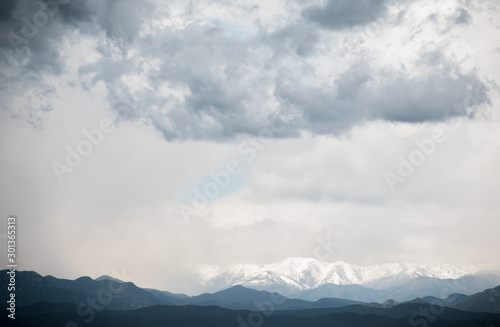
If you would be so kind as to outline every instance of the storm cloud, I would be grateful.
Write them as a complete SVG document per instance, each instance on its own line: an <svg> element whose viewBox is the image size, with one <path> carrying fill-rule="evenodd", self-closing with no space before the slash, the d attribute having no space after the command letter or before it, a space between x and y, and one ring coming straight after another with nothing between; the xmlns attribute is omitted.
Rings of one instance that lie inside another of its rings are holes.
<svg viewBox="0 0 500 327"><path fill-rule="evenodd" d="M222 140L244 135L255 136L277 116L293 111L295 115L286 132L277 134L273 137L297 136L302 133L339 135L364 122L379 120L416 123L444 121L456 117L474 117L483 105L489 104L488 88L474 71L465 71L458 61L442 56L443 49L433 49L439 59L430 62L428 53L422 51L403 68L383 67L376 62L385 54L367 48L356 60L347 60L334 43L325 48L326 39L339 37L335 32L317 31L315 25L335 30L365 24L382 15L392 3L387 1L328 1L325 6L300 8L292 20L279 26L264 25L244 27L254 31L243 37L234 33L229 25L200 20L195 9L179 15L190 18L186 24L154 27L173 18L171 10L162 7L160 2L148 1L140 4L124 1L75 1L58 5L58 14L46 15L48 22L37 28L36 36L12 45L12 32L22 38L24 25L36 22L37 13L44 13L39 3L30 1L6 2L2 22L2 62L13 67L16 78L2 88L4 93L27 84L32 88L41 89L46 106L37 111L31 104L25 104L21 110L8 102L3 106L15 115L32 120L39 128L51 106L49 97L54 88L43 81L46 77L63 75L66 65L61 56L64 44L85 39L93 43L96 61L79 64L77 82L89 90L103 82L108 91L108 105L116 114L119 120L139 120L152 125L168 139L199 139ZM319 58L331 58L332 67L329 76L320 76ZM348 39L373 42L372 36L357 30ZM456 24L463 24L466 12L462 11Z"/></svg>

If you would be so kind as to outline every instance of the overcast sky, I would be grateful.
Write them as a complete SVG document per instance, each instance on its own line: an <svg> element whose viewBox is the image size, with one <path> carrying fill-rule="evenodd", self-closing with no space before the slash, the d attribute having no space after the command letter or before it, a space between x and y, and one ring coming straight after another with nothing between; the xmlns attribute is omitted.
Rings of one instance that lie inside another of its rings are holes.
<svg viewBox="0 0 500 327"><path fill-rule="evenodd" d="M309 1L287 0L211 1L51 0L44 9L37 1L2 0L0 12L0 216L18 215L19 268L66 278L122 273L139 285L182 292L181 280L195 264L272 263L291 257L307 257L365 265L404 261L431 264L456 263L500 270L500 200L500 86L500 2L493 0L443 0L437 1L343 0Z"/></svg>

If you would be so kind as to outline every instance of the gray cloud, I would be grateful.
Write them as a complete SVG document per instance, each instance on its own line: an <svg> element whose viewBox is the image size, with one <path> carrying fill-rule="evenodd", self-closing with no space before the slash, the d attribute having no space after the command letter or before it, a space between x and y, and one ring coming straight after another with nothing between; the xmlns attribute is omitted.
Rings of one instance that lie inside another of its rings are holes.
<svg viewBox="0 0 500 327"><path fill-rule="evenodd" d="M45 1L45 7L40 1L28 0L2 2L2 15L0 19L0 77L4 76L7 83L0 84L0 90L5 96L5 101L1 104L2 108L10 112L11 116L26 120L36 128L42 128L48 114L52 109L52 99L56 94L54 87L46 83L46 78L60 75L65 72L66 64L61 54L68 36L73 34L72 39L77 42L83 35L92 36L97 36L102 28L106 31L111 41L116 39L121 45L133 39L140 29L139 27L147 10L152 8L145 2L139 4L126 1L96 1L74 0L61 4L55 1ZM24 101L29 103L20 104L18 99L14 99L6 95L12 94L23 95ZM94 27L94 20L99 23L98 27ZM104 70L112 70L107 65ZM122 24L128 28L121 28Z"/></svg>
<svg viewBox="0 0 500 327"><path fill-rule="evenodd" d="M0 3L0 23L3 23L11 19L12 12L13 12L16 6L16 0L5 0Z"/></svg>
<svg viewBox="0 0 500 327"><path fill-rule="evenodd" d="M471 23L472 19L472 17L469 11L463 8L460 8L457 12L455 19L455 24L460 25L467 25Z"/></svg>
<svg viewBox="0 0 500 327"><path fill-rule="evenodd" d="M379 18L384 15L387 9L387 0L328 0L323 7L315 6L310 7L304 10L304 17L310 21L318 24L323 27L330 29L343 29L366 24L378 19Z"/></svg>
<svg viewBox="0 0 500 327"><path fill-rule="evenodd" d="M223 139L243 135L257 135L261 129L269 125L271 120L282 112L294 112L297 117L289 123L287 130L284 134L275 136L297 135L303 131L318 134L338 135L363 122L378 120L417 123L446 120L458 116L474 117L481 105L489 104L488 89L475 74L462 72L457 64L445 60L440 50L422 53L415 65L422 73L413 77L402 71L372 68L367 62L356 63L334 80L333 87L313 86L302 83L303 78L314 79L314 74L307 76L295 74L294 69L283 67L278 70L265 72L266 63L252 58L253 52L246 49L240 41L228 39L219 29L192 25L183 30L155 41L159 43L149 48L148 54L161 59L165 64L151 75L151 85L157 85L166 81L176 86L183 86L189 93L182 99L158 95L155 88L143 92L127 112L118 112L121 118L144 119L151 122L167 139ZM134 63L122 62L115 68L110 63L103 64L108 68L102 71L114 72L121 67L133 67ZM277 101L280 106L268 111L262 110L271 101ZM110 89L117 89L115 97L124 88L120 83L110 83ZM282 52L280 58L289 56L289 52L296 52L296 48L286 50L282 47L277 46ZM265 97L266 88L274 87L274 93ZM125 71L116 75L109 75L116 82ZM261 71L259 77L251 80L248 75L255 75L257 71ZM255 47L262 46L255 40L247 43ZM208 43L200 44L194 40L204 39Z"/></svg>
<svg viewBox="0 0 500 327"><path fill-rule="evenodd" d="M410 68L420 73L416 75L403 70L376 67L369 63L374 54L366 50L358 60L342 73L320 80L314 58L322 54L318 49L323 37L315 27L298 19L272 32L262 28L258 34L242 39L229 34L224 29L210 24L193 22L185 26L164 28L152 34L147 32L138 39L139 32L151 24L151 14L156 11L152 1L145 4L123 0L119 1L76 1L60 7L61 15L41 28L36 36L27 43L28 51L23 54L21 60L6 44L4 35L2 52L6 54L3 63L15 62L20 66L18 76L31 76L28 84L40 86L43 74L59 75L64 68L60 52L61 40L73 30L99 39L104 34L106 38L97 49L102 56L97 62L79 67L81 84L89 90L102 81L109 92L108 100L111 108L115 108L119 120L140 120L155 127L167 140L182 139L199 139L222 140L243 135L255 136L278 116L293 112L295 118L289 122L285 131L272 135L276 137L298 136L302 133L339 135L364 122L379 120L416 123L445 120L458 116L474 117L480 106L489 103L488 90L476 74L463 72L459 64L445 59L441 49L421 52ZM369 1L328 1L324 8L308 8L303 12L306 18L328 28L336 29L365 24L386 12L387 1L373 0ZM21 11L26 16L36 8L32 2L24 3L14 10L11 3L8 8L18 19ZM141 79L140 85L130 86L131 75ZM19 77L18 86L26 82L26 77ZM48 110L41 110L36 116L44 115ZM14 19L10 24L12 28L19 20ZM97 29L91 22L99 23Z"/></svg>
<svg viewBox="0 0 500 327"><path fill-rule="evenodd" d="M275 56L287 55L290 51L299 56L307 56L314 53L316 45L319 40L318 31L311 27L304 24L292 24L271 34L267 37L268 43L275 51Z"/></svg>
<svg viewBox="0 0 500 327"><path fill-rule="evenodd" d="M335 81L336 88L325 89L300 86L299 81L291 81L284 77L277 84L277 95L283 106L294 106L302 114L299 126L305 130L313 133L337 135L350 129L355 125L366 121L383 120L387 121L417 123L441 121L460 116L474 117L480 110L481 105L490 103L487 87L473 74L462 73L456 65L446 63L443 67L436 58L427 59L428 54L424 52L422 62L417 64L418 68L428 72L412 78L403 72L387 69L377 70L364 63L357 63L352 66Z"/></svg>

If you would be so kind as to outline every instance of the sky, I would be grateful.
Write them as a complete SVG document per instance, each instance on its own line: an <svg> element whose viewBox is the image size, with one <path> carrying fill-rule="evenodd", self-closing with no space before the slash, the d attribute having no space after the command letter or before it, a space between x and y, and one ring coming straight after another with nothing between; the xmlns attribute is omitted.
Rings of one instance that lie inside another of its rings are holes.
<svg viewBox="0 0 500 327"><path fill-rule="evenodd" d="M500 227L500 131L500 2L493 0L400 0L336 0L314 1L280 0L217 1L47 0L3 0L0 4L0 218L0 240L5 248L6 217L17 215L18 268L63 278L109 274L143 286L182 292L186 278L197 264L273 263L293 256L365 265L399 262L471 265L485 269L499 269ZM6 255L0 257L0 265L6 266Z"/></svg>

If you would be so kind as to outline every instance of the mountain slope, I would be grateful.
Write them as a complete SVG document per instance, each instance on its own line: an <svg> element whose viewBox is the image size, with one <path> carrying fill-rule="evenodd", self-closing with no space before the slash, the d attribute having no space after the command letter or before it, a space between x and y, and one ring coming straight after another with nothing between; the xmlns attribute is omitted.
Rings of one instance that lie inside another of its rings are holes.
<svg viewBox="0 0 500 327"><path fill-rule="evenodd" d="M159 299L150 293L136 286L132 283L118 282L111 280L94 280L89 277L81 277L75 280L60 279L50 276L43 277L35 272L29 271L16 271L16 306L22 306L41 301L45 301L51 303L71 303L87 305L88 301L94 301L99 307L103 307L109 309L122 310L135 309L147 306L163 304L169 304ZM7 288L9 275L8 276L5 270L0 271L0 293L3 298L7 298Z"/></svg>
<svg viewBox="0 0 500 327"><path fill-rule="evenodd" d="M114 310L127 310L161 304L182 305L217 306L232 309L258 310L262 306L272 305L273 310L285 310L332 307L338 307L356 304L361 302L339 299L324 299L315 302L296 299L289 299L278 294L246 288L241 286L237 286L212 294L204 294L194 297L151 289L142 289L133 284L114 279L104 275L95 280L88 277L82 277L75 280L60 279L50 276L43 277L35 272L25 271L17 271L16 276L16 306L24 306L42 301L49 303L72 303L74 310L79 306L104 308ZM5 270L0 272L0 285L5 285L0 288L0 294L6 299L8 295L7 289L8 277Z"/></svg>
<svg viewBox="0 0 500 327"><path fill-rule="evenodd" d="M476 275L474 276L465 276L458 279L440 279L425 277L419 277L402 284L386 289L379 290L358 285L342 285L326 284L314 289L302 291L294 294L298 298L313 301L326 297L333 297L365 302L383 302L390 298L400 302L408 301L418 297L422 298L430 296L439 299L458 292L468 294L476 293L493 286L500 284L500 276L496 275Z"/></svg>
<svg viewBox="0 0 500 327"><path fill-rule="evenodd" d="M466 269L443 265L436 265L432 266L403 263L388 264L366 267L339 262L331 263L319 261L314 259L290 258L278 263L263 265L235 265L226 267L210 265L199 265L193 277L199 287L200 292L216 292L236 285L240 285L262 291L277 292L291 298L296 298L312 301L327 297L342 298L355 301L370 302L383 302L388 299L393 299L400 302L410 300L417 297L432 296L439 298L444 298L453 293L472 294L500 284L500 274L495 273L470 275Z"/></svg>
<svg viewBox="0 0 500 327"><path fill-rule="evenodd" d="M381 290L377 290L358 285L346 285L324 284L317 288L303 291L299 293L297 297L304 300L315 301L324 298L340 298L363 302L382 302L386 300L387 292Z"/></svg>
<svg viewBox="0 0 500 327"><path fill-rule="evenodd" d="M484 292L477 293L468 297L462 301L453 305L453 307L462 310L476 312L481 312L500 313L500 286L497 287L483 291Z"/></svg>
<svg viewBox="0 0 500 327"><path fill-rule="evenodd" d="M93 327L134 327L138 326L147 327L167 326L178 327L196 326L213 327L241 327L256 326L279 327L285 326L290 327L329 327L333 326L354 327L406 327L410 325L420 325L432 319L431 327L463 327L494 326L500 324L500 315L480 313L465 312L453 309L446 309L440 316L418 315L413 313L419 309L418 305L412 304L407 304L388 309L382 309L375 314L368 312L363 314L345 311L338 311L330 313L326 310L302 310L303 315L298 311L274 311L266 315L262 313L243 310L232 310L208 306L204 307L192 306L154 306L128 311L113 311L105 310L98 312L92 322ZM86 325L85 318L78 315L74 310L68 311L68 305L31 304L30 309L34 312L45 312L38 315L26 315L27 310L20 309L15 321L18 325L26 327L43 327L62 326L71 321L78 325ZM8 325L7 317L0 317L0 325ZM308 315L311 311L317 314Z"/></svg>
<svg viewBox="0 0 500 327"><path fill-rule="evenodd" d="M237 285L222 291L214 293L206 293L198 296L190 297L183 295L175 295L171 293L152 289L145 289L160 299L176 305L218 306L224 308L239 310L258 310L262 307L269 309L270 305L275 310L290 310L316 308L325 308L340 307L363 303L359 301L354 301L337 298L324 298L317 301L307 301L299 299L289 299L275 292L260 291Z"/></svg>
<svg viewBox="0 0 500 327"><path fill-rule="evenodd" d="M166 291L162 291L154 289L150 289L144 288L145 291L147 291L162 301L176 305L184 305L189 304L189 299L190 301L191 297L184 294L176 294Z"/></svg>
<svg viewBox="0 0 500 327"><path fill-rule="evenodd" d="M438 317L451 321L474 320L479 320L490 321L500 318L500 314L477 312L467 312L453 308L436 306L417 299L412 303L404 303L388 308L373 307L366 305L355 305L338 308L312 309L306 310L281 311L277 311L273 314L280 315L295 315L299 317L306 317L323 316L333 314L344 313L380 315L395 319L399 319L406 317L416 316L416 314Z"/></svg>
<svg viewBox="0 0 500 327"><path fill-rule="evenodd" d="M428 296L421 298L425 301L432 304L443 305L447 305L447 306L455 304L464 300L468 297L468 296L464 294L454 293L445 298L446 299L442 299L432 296Z"/></svg>
<svg viewBox="0 0 500 327"><path fill-rule="evenodd" d="M194 297L187 301L188 304L197 305L214 305L225 308L234 309L259 310L263 308L268 311L270 307L274 310L290 310L316 308L341 307L361 303L359 302L335 298L321 299L314 302L297 299L289 299L277 293L272 293L264 291L259 291L239 286L235 286L223 291L211 294L207 293Z"/></svg>
<svg viewBox="0 0 500 327"><path fill-rule="evenodd" d="M456 279L467 275L468 271L457 267L437 265L431 266L403 263L389 264L365 267L341 262L330 263L308 258L290 258L278 263L262 265L241 264L226 267L210 265L199 265L193 277L203 292L215 292L236 285L240 285L260 290L275 291L288 296L293 296L303 291L317 288L325 284L346 285L361 285L376 289L385 289L401 285L417 278L424 277L440 279Z"/></svg>

